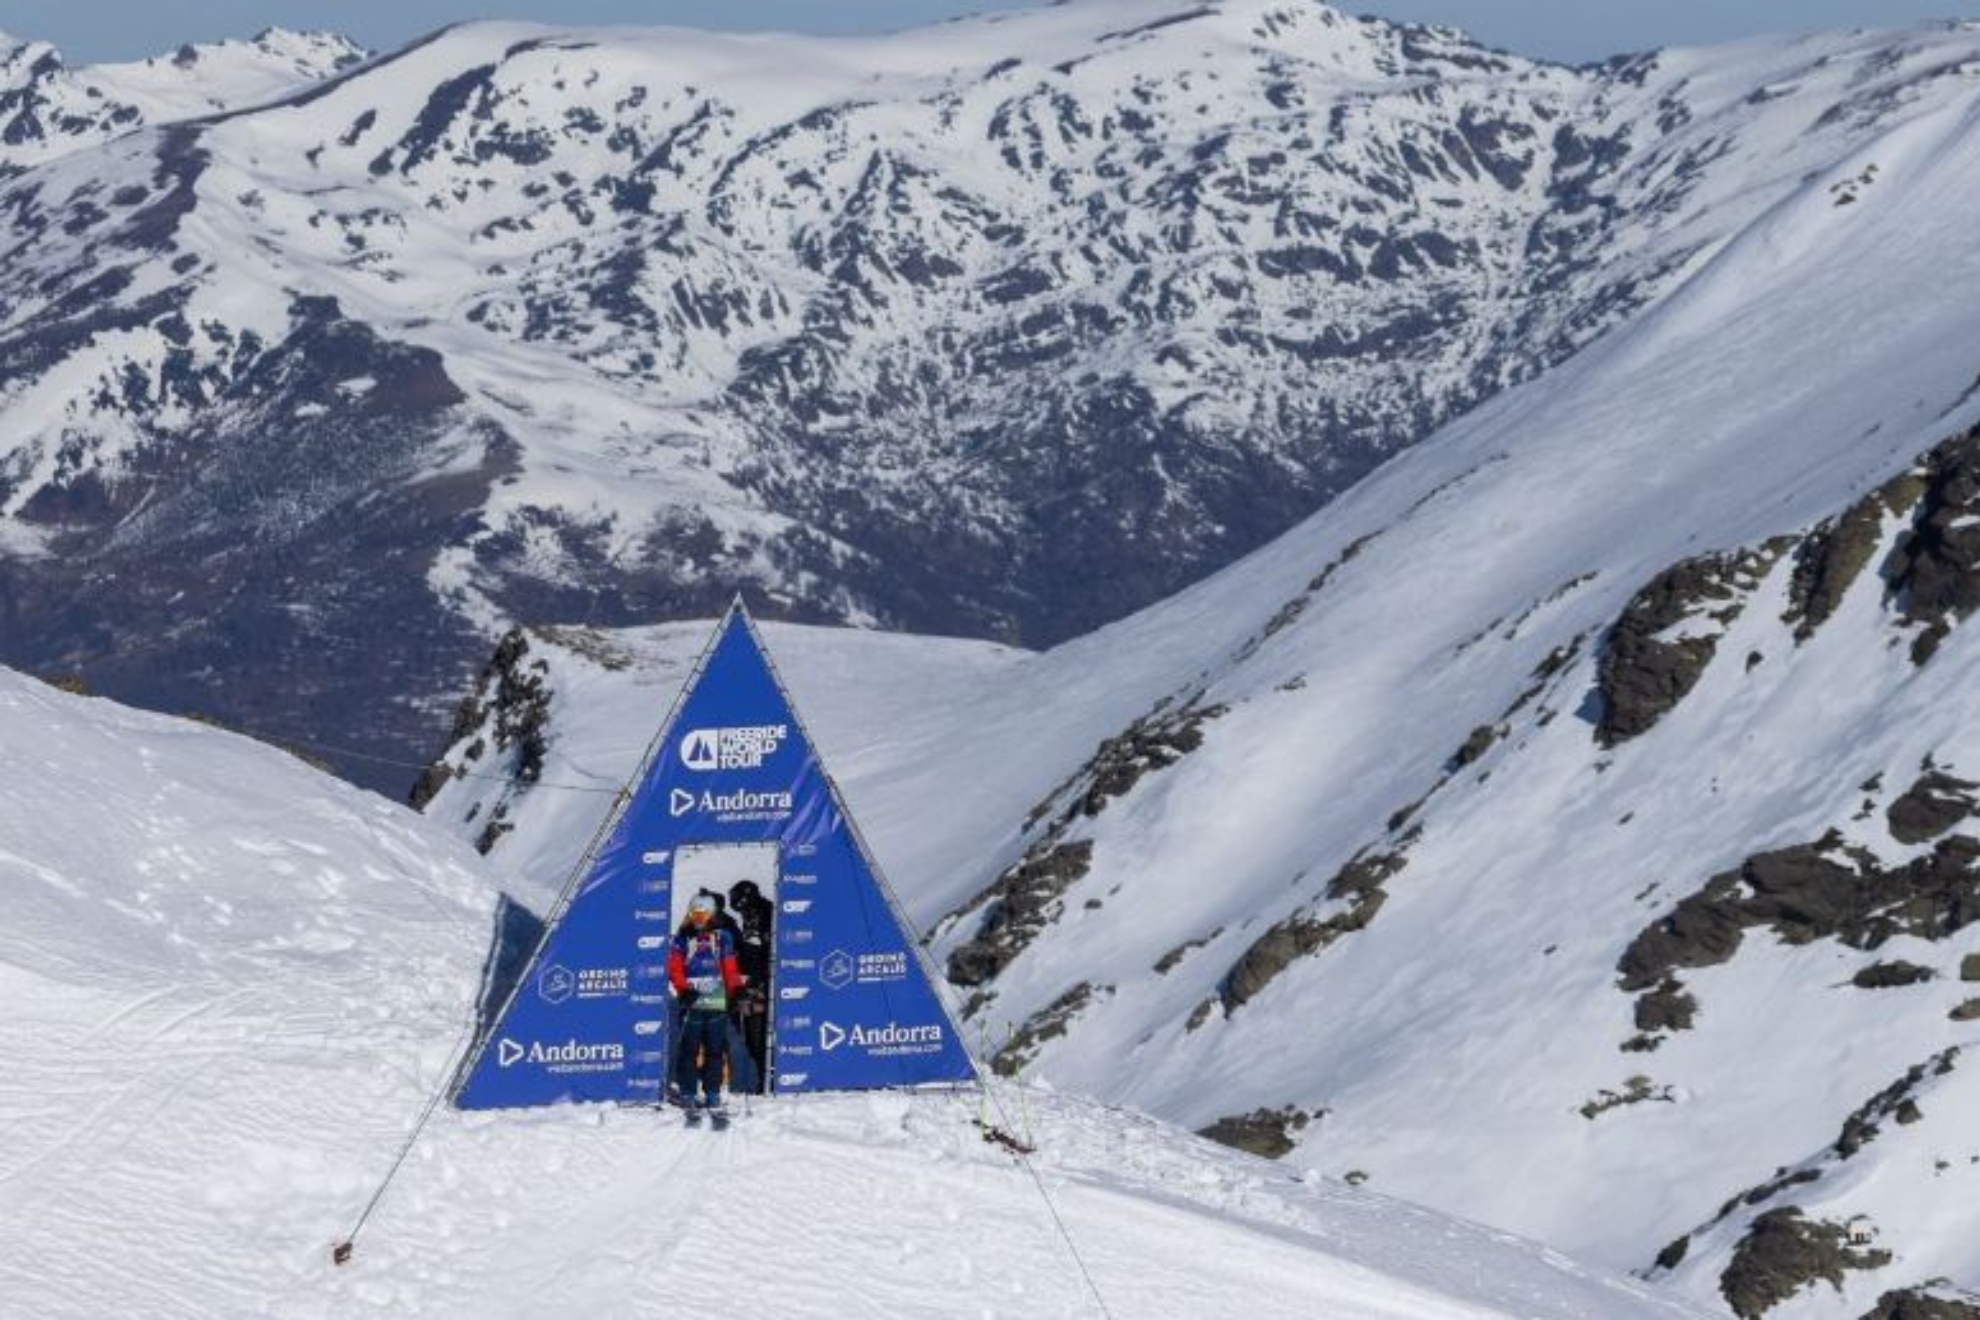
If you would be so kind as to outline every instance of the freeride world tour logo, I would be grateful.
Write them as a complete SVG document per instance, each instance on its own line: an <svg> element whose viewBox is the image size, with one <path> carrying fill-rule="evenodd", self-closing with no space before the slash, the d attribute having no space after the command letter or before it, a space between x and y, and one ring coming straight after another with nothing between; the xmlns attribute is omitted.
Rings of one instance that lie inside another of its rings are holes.
<svg viewBox="0 0 1980 1320"><path fill-rule="evenodd" d="M788 725L773 725L694 729L688 732L681 741L679 752L682 764L691 770L701 772L758 768L777 751L788 735Z"/></svg>

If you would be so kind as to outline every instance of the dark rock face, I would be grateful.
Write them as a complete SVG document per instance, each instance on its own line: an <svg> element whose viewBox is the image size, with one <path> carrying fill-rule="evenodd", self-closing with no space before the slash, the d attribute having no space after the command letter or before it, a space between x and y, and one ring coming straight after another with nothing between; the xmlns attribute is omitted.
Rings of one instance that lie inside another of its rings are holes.
<svg viewBox="0 0 1980 1320"><path fill-rule="evenodd" d="M1794 624L1796 641L1805 641L1833 615L1843 596L1870 563L1881 543L1884 519L1912 509L1924 492L1924 480L1917 474L1908 471L1809 534L1797 548L1790 586L1790 604L1783 621Z"/></svg>
<svg viewBox="0 0 1980 1320"><path fill-rule="evenodd" d="M1121 733L1104 740L1083 767L1030 812L1025 828L1045 827L1020 861L949 920L958 920L981 908L976 934L951 952L946 973L954 985L985 987L1061 913L1063 893L1089 870L1093 843L1069 837L1081 822L1100 816L1110 803L1130 792L1147 775L1169 768L1202 745L1204 726L1224 713L1223 707L1206 705L1193 695L1168 698ZM972 1004L972 1010L988 998L982 994Z"/></svg>
<svg viewBox="0 0 1980 1320"><path fill-rule="evenodd" d="M1924 488L1912 525L1883 566L1890 593L1906 621L1923 627L1912 648L1912 659L1921 665L1931 658L1950 631L1980 608L1980 515L1980 430L1939 445L1924 461Z"/></svg>
<svg viewBox="0 0 1980 1320"><path fill-rule="evenodd" d="M1946 1076L1955 1069L1961 1050L1955 1046L1913 1067L1904 1076L1868 1100L1848 1117L1834 1146L1835 1153L1841 1159L1848 1160L1879 1137L1883 1121L1894 1120L1904 1125L1916 1121L1920 1115L1916 1097L1919 1087L1930 1078Z"/></svg>
<svg viewBox="0 0 1980 1320"><path fill-rule="evenodd" d="M1938 838L1973 815L1980 806L1980 786L1936 770L1929 770L1887 809L1887 820L1894 838L1907 845L1919 844Z"/></svg>
<svg viewBox="0 0 1980 1320"><path fill-rule="evenodd" d="M1297 1134L1304 1132L1318 1114L1289 1105L1276 1110L1258 1109L1246 1114L1223 1117L1198 1130L1198 1134L1212 1141L1270 1159L1280 1159L1297 1148Z"/></svg>
<svg viewBox="0 0 1980 1320"><path fill-rule="evenodd" d="M1026 1021L997 1051L991 1059L992 1068L1001 1076L1018 1076L1045 1044L1066 1034L1076 1016L1097 999L1104 999L1112 994L1112 986L1097 986L1081 981Z"/></svg>
<svg viewBox="0 0 1980 1320"><path fill-rule="evenodd" d="M508 781L485 818L474 845L484 855L490 853L513 827L509 820L510 798L539 781L547 753L552 698L546 662L532 654L528 634L518 627L505 634L471 690L457 707L446 744L449 752L427 765L408 796L410 806L422 811L458 772Z"/></svg>
<svg viewBox="0 0 1980 1320"><path fill-rule="evenodd" d="M1906 1289L1887 1292L1859 1320L1980 1320L1980 1303L1934 1295L1925 1289Z"/></svg>
<svg viewBox="0 0 1980 1320"><path fill-rule="evenodd" d="M1610 631L1598 665L1598 692L1602 703L1596 736L1603 746L1612 747L1647 732L1691 691L1715 655L1719 635L1743 610L1746 596L1787 547L1775 542L1762 550L1703 556L1678 563L1651 580L1632 599ZM1690 626L1681 636L1665 635L1682 623Z"/></svg>
<svg viewBox="0 0 1980 1320"><path fill-rule="evenodd" d="M1882 1268L1893 1260L1887 1250L1851 1247L1845 1226L1805 1218L1799 1208L1787 1207L1759 1215L1739 1244L1721 1280L1721 1292L1735 1314L1745 1320L1755 1320L1818 1280L1840 1291L1846 1271Z"/></svg>
<svg viewBox="0 0 1980 1320"><path fill-rule="evenodd" d="M1239 957L1218 991L1226 1012L1234 1012L1252 999L1295 962L1323 950L1346 935L1362 930L1372 921L1386 901L1385 883L1404 868L1407 859L1400 853L1379 853L1350 860L1328 885L1327 899L1347 902L1345 910L1323 919L1297 913L1269 929Z"/></svg>
<svg viewBox="0 0 1980 1320"><path fill-rule="evenodd" d="M1679 988L1674 971L1723 964L1735 955L1747 930L1764 927L1795 946L1831 938L1849 947L1871 952L1899 933L1941 940L1980 920L1980 842L1959 834L1943 840L1930 854L1896 867L1884 867L1873 855L1848 849L1834 833L1819 842L1760 854L1716 877L1634 938L1619 961L1620 987L1630 993L1652 992L1645 999L1668 1000ZM1639 1003L1639 1020L1669 1021L1669 1029L1682 1029L1658 1003Z"/></svg>
<svg viewBox="0 0 1980 1320"><path fill-rule="evenodd" d="M975 936L952 951L947 964L948 980L961 987L981 987L996 977L1058 915L1061 898L1067 889L1089 871L1093 844L1083 840L1032 850L1022 861L1004 873L976 903L987 905Z"/></svg>
<svg viewBox="0 0 1980 1320"><path fill-rule="evenodd" d="M1798 1187L1813 1184L1875 1140L1886 1120L1908 1125L1923 1117L1917 1100L1922 1089L1953 1071L1961 1051L1955 1046L1911 1067L1906 1074L1859 1106L1845 1122L1840 1137L1828 1151L1798 1168L1778 1170L1774 1177L1727 1200L1708 1224L1669 1243L1654 1261L1657 1269L1673 1269L1685 1259L1696 1233L1723 1223L1745 1208L1758 1207ZM1847 1234L1831 1225L1804 1223L1798 1208L1784 1207L1758 1217L1733 1257L1743 1300L1759 1306L1770 1288L1786 1287L1788 1292L1761 1307L1761 1311L1776 1304L1816 1276L1840 1285L1839 1277L1809 1274L1791 1262L1812 1259L1798 1242L1806 1234L1819 1253L1831 1238L1831 1230ZM1848 1268L1875 1268L1872 1263Z"/></svg>
<svg viewBox="0 0 1980 1320"><path fill-rule="evenodd" d="M1583 1118L1592 1121L1613 1110L1648 1102L1661 1103L1675 1103L1675 1098L1669 1086L1658 1087L1647 1075L1638 1074L1626 1080L1621 1091L1604 1089L1577 1110Z"/></svg>
<svg viewBox="0 0 1980 1320"><path fill-rule="evenodd" d="M1852 978L1852 984L1862 989L1883 989L1904 987L1924 983L1933 979L1935 974L1931 968L1901 960L1871 964L1857 971Z"/></svg>

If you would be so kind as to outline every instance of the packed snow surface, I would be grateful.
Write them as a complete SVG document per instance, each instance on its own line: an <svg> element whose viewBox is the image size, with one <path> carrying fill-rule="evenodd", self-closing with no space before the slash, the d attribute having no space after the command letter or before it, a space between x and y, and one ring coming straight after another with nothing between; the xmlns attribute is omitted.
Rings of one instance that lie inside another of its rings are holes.
<svg viewBox="0 0 1980 1320"><path fill-rule="evenodd" d="M0 1311L31 1317L666 1315L711 1292L775 1315L1092 1315L1098 1304L1030 1173L977 1133L982 1113L1037 1141L1036 1174L1115 1316L1198 1315L1239 1305L1247 1315L1378 1320L1679 1317L1684 1309L1524 1242L1208 1145L1151 1120L1039 1090L889 1094L758 1102L726 1133L685 1130L672 1114L590 1107L468 1116L442 1108L341 1270L330 1259L448 1065L477 985L494 897L473 856L419 818L237 736L62 694L0 670L0 889L7 906L0 932L0 1134Z"/></svg>

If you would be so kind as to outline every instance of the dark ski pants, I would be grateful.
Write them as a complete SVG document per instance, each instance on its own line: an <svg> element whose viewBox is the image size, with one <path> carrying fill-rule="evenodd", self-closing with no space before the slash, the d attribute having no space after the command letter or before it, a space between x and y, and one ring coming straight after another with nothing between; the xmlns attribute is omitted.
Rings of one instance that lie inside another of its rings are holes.
<svg viewBox="0 0 1980 1320"><path fill-rule="evenodd" d="M681 1024L675 1058L675 1082L683 1103L692 1103L698 1090L710 1105L719 1101L728 1048L729 1018L724 1011L709 1012L690 1009L681 1015Z"/></svg>

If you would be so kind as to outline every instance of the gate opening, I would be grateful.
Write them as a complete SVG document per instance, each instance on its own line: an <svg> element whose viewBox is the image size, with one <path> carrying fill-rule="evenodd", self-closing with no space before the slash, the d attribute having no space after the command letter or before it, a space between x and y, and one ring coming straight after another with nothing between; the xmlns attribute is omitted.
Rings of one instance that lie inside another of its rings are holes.
<svg viewBox="0 0 1980 1320"><path fill-rule="evenodd" d="M685 928L687 904L698 893L710 894L718 901L718 923L729 930L735 945L738 968L748 981L730 1009L730 1088L753 1094L766 1094L773 1082L776 920L780 849L776 844L682 845L675 859L671 899L672 927L677 933Z"/></svg>

